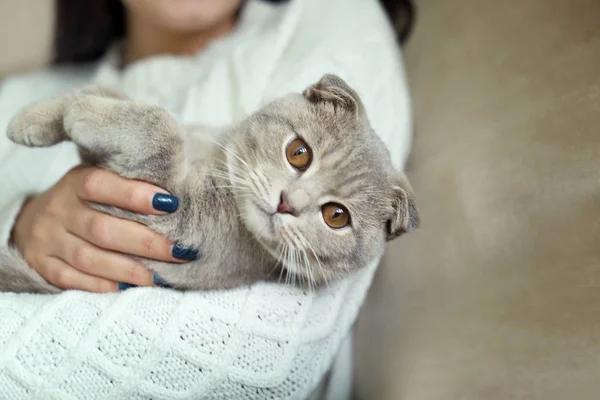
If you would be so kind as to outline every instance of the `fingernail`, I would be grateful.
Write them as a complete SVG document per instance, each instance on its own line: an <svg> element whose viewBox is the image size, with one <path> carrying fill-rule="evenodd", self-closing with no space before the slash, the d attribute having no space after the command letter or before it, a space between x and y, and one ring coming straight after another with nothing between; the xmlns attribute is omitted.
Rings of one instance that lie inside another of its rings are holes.
<svg viewBox="0 0 600 400"><path fill-rule="evenodd" d="M126 283L120 282L118 284L118 289L119 291L123 291L128 289L137 287L137 285L130 284Z"/></svg>
<svg viewBox="0 0 600 400"><path fill-rule="evenodd" d="M155 285L166 288L169 288L170 286L158 273L154 272L153 277L153 281Z"/></svg>
<svg viewBox="0 0 600 400"><path fill-rule="evenodd" d="M178 243L177 243L173 246L172 251L172 256L179 259L192 261L197 259L198 254L198 250L194 249L186 248L182 246Z"/></svg>
<svg viewBox="0 0 600 400"><path fill-rule="evenodd" d="M171 213L177 210L179 206L179 201L177 197L166 194L158 193L153 196L152 205L155 210Z"/></svg>

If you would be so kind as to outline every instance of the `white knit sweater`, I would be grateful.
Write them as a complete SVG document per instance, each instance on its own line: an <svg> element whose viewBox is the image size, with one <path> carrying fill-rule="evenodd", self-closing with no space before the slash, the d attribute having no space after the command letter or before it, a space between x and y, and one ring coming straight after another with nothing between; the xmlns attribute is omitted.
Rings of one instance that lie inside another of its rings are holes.
<svg viewBox="0 0 600 400"><path fill-rule="evenodd" d="M138 288L116 294L95 294L73 291L55 296L0 294L0 399L276 399L309 397L330 367L359 310L377 264L377 260L354 276L311 294L284 285L262 283L229 291L182 293L166 289ZM167 108L183 122L222 125L237 121L272 99L292 91L300 91L326 73L337 73L361 94L372 124L389 148L396 166L402 169L410 146L410 126L408 94L399 50L390 27L376 0L293 0L281 7L249 0L236 31L193 57L158 56L133 64L123 71L117 69L117 51L111 52L102 62L84 67L51 69L5 79L0 89L0 243L5 243L25 196L47 189L79 161L73 145L67 142L49 149L27 149L9 143L4 134L7 122L21 106L89 82L120 88L135 98Z"/></svg>

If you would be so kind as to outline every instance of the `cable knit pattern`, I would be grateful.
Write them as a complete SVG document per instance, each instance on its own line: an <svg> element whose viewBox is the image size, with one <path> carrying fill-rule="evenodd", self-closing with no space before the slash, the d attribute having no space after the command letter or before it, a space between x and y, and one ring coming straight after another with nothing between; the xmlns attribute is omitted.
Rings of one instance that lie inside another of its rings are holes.
<svg viewBox="0 0 600 400"><path fill-rule="evenodd" d="M352 278L324 288L317 293L307 293L291 286L263 283L224 292L183 292L152 288L136 288L120 294L97 295L74 291L55 296L4 294L0 299L0 399L220 399L305 399L331 363L334 352L346 334L363 299L375 265Z"/></svg>
<svg viewBox="0 0 600 400"><path fill-rule="evenodd" d="M263 283L228 291L187 293L157 288L136 288L121 293L103 295L71 291L55 296L0 294L0 399L305 399L313 392L331 365L357 314L377 265L375 261L354 276L311 294L294 287ZM261 107L264 103L289 92L299 92L326 73L336 73L359 92L373 127L385 142L397 167L403 168L411 143L408 93L399 51L391 30L376 0L292 0L282 7L249 0L236 31L193 57L157 56L118 70L118 45L99 64L42 71L6 80L0 88L0 132L19 107L90 82L121 89L131 97L164 107L184 123L223 125L235 122ZM29 149L9 143L3 132L0 136L0 243L6 243L20 205L27 195L47 189L79 162L73 143L63 143L48 149Z"/></svg>

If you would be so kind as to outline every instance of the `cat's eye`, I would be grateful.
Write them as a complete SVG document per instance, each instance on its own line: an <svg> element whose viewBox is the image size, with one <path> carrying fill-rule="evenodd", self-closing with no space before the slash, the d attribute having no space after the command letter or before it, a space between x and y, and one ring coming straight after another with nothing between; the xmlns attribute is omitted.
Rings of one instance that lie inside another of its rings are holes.
<svg viewBox="0 0 600 400"><path fill-rule="evenodd" d="M312 151L305 141L301 139L295 139L289 143L286 149L286 157L291 166L300 171L305 171L310 165L312 161Z"/></svg>
<svg viewBox="0 0 600 400"><path fill-rule="evenodd" d="M323 205L321 210L325 223L330 227L336 229L340 229L346 227L350 222L350 215L347 209L342 205L334 202Z"/></svg>

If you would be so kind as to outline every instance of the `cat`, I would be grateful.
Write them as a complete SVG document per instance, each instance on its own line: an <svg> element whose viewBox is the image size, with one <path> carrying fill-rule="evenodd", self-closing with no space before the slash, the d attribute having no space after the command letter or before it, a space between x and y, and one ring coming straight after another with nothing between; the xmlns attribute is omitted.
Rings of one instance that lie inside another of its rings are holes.
<svg viewBox="0 0 600 400"><path fill-rule="evenodd" d="M180 206L174 213L160 216L142 215L98 204L90 205L106 213L140 222L181 245L199 251L196 260L183 265L138 258L145 266L159 275L168 287L186 290L226 289L263 280L276 280L288 275L316 287L332 280L348 276L383 253L386 242L418 227L420 221L411 186L403 173L394 169L387 149L371 127L359 95L342 79L335 75L327 74L300 93L291 93L271 102L239 123L223 129L181 125L164 109L131 100L121 93L96 86L86 86L24 108L10 121L7 131L12 142L33 147L47 147L69 139L78 146L82 162L111 170L126 178L143 180L163 188L179 198ZM12 247L0 248L0 291L54 293L62 290L45 281Z"/></svg>

